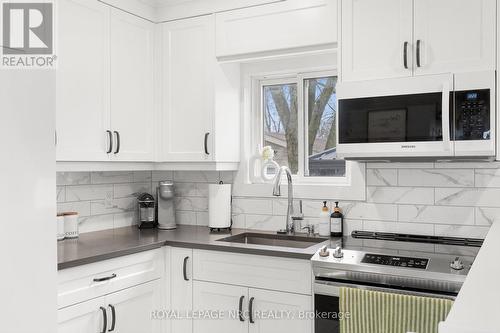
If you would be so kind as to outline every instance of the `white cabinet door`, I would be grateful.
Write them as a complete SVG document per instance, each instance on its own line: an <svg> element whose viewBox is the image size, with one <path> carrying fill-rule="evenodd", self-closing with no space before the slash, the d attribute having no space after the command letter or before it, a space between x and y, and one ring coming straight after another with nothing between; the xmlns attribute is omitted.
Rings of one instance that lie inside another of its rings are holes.
<svg viewBox="0 0 500 333"><path fill-rule="evenodd" d="M239 286L235 286L208 282L195 281L193 291L193 311L213 311L221 316L220 319L212 318L202 318L193 320L193 333L248 333L248 320L245 316L248 300L248 288ZM240 317L240 310L241 312L241 320Z"/></svg>
<svg viewBox="0 0 500 333"><path fill-rule="evenodd" d="M287 50L291 50L309 47L310 48L322 49L335 47L337 40L337 0L289 0L261 6L257 6L224 12L216 13L216 54L218 58L257 54L261 57L263 52L276 52L283 53Z"/></svg>
<svg viewBox="0 0 500 333"><path fill-rule="evenodd" d="M108 161L108 135L106 131L110 129L109 98L109 7L97 1L87 0L62 0L57 3L58 14L57 81L56 113L57 143L57 161Z"/></svg>
<svg viewBox="0 0 500 333"><path fill-rule="evenodd" d="M170 272L169 270L171 282L170 288L171 302L171 307L172 311L178 312L180 316L185 317L193 308L193 282L192 263L193 253L192 249L176 248L171 248ZM171 324L171 333L192 333L192 319L172 319Z"/></svg>
<svg viewBox="0 0 500 333"><path fill-rule="evenodd" d="M412 76L412 34L413 0L342 0L341 56L342 80L351 81ZM405 44L407 60L405 68Z"/></svg>
<svg viewBox="0 0 500 333"><path fill-rule="evenodd" d="M302 295L249 288L249 295L250 301L249 310L254 318L254 323L249 323L249 333L256 333L282 332L293 333L313 333L313 321L309 319L304 319L300 318L301 313L309 312L313 311L312 296L308 296ZM270 314L276 317L266 317L265 314ZM259 314L264 314L259 318Z"/></svg>
<svg viewBox="0 0 500 333"><path fill-rule="evenodd" d="M416 0L415 5L415 31L414 36L415 52L415 74L429 74L451 72L460 72L490 70L495 70L495 58L496 0ZM417 44L419 44L420 58L418 63Z"/></svg>
<svg viewBox="0 0 500 333"><path fill-rule="evenodd" d="M104 318L106 310L104 297L100 297L58 310L58 320L57 333L93 333L102 332L104 327Z"/></svg>
<svg viewBox="0 0 500 333"><path fill-rule="evenodd" d="M108 309L108 330L119 333L160 333L162 321L151 319L151 313L155 310L162 310L162 295L161 280L157 280L146 283L111 294L106 297L106 305Z"/></svg>
<svg viewBox="0 0 500 333"><path fill-rule="evenodd" d="M122 161L154 161L154 149L155 141L154 118L153 55L154 33L154 24L120 10L112 9L111 14L110 32L111 100L111 125L114 132L114 144L113 158Z"/></svg>
<svg viewBox="0 0 500 333"><path fill-rule="evenodd" d="M214 19L212 15L164 23L162 24L163 64L163 86L162 129L161 133L163 148L162 161L210 161L214 155L212 151L212 117L214 104L213 79L213 66L215 62ZM205 147L209 153L211 154L206 154Z"/></svg>

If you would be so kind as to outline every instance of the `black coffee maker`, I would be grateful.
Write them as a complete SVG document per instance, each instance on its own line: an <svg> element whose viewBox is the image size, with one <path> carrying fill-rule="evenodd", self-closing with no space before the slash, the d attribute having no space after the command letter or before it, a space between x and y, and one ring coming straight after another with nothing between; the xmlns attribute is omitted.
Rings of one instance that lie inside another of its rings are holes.
<svg viewBox="0 0 500 333"><path fill-rule="evenodd" d="M156 203L155 199L151 194L147 193L142 193L137 197L139 214L139 229L147 229L156 228L158 223L157 224L155 213Z"/></svg>

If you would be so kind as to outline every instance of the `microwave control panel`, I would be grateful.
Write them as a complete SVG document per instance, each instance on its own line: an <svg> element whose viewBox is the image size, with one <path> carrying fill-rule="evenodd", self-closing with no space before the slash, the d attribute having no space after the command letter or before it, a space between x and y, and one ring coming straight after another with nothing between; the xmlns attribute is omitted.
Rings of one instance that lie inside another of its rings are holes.
<svg viewBox="0 0 500 333"><path fill-rule="evenodd" d="M487 89L479 90L455 91L455 140L489 140L491 135L490 132L490 90Z"/></svg>

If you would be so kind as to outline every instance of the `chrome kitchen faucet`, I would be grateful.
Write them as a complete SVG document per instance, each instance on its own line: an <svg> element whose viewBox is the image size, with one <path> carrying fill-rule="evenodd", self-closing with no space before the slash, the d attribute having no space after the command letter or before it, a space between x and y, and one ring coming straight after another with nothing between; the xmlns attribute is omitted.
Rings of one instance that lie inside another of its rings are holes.
<svg viewBox="0 0 500 333"><path fill-rule="evenodd" d="M294 225L292 217L293 213L293 192L292 175L290 169L286 166L281 166L276 176L274 181L273 192L273 196L281 196L280 186L281 184L281 180L283 172L285 172L287 177L288 187L288 206L287 211L286 224L285 229L279 230L278 233L294 234Z"/></svg>

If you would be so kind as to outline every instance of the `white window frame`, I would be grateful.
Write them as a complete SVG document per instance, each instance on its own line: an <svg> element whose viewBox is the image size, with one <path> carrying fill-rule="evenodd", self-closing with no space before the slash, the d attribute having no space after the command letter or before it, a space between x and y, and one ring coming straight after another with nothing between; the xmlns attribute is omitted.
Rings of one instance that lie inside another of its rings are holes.
<svg viewBox="0 0 500 333"><path fill-rule="evenodd" d="M242 161L234 182L233 195L238 196L261 197L272 197L272 183L251 183L249 175L249 159L255 152L257 145L263 143L263 101L262 94L264 86L287 83L297 83L299 134L298 140L303 143L299 147L299 173L304 169L306 161L305 146L305 139L304 84L304 80L310 78L318 78L332 76L339 76L336 70L330 68L292 73L278 73L255 75L248 74L243 76L243 111L241 128L242 132ZM352 161L346 161L346 173L344 177L313 177L300 174L293 176L293 181L295 197L309 199L366 200L366 181L365 164ZM286 182L283 182L283 189L282 193L286 193Z"/></svg>

